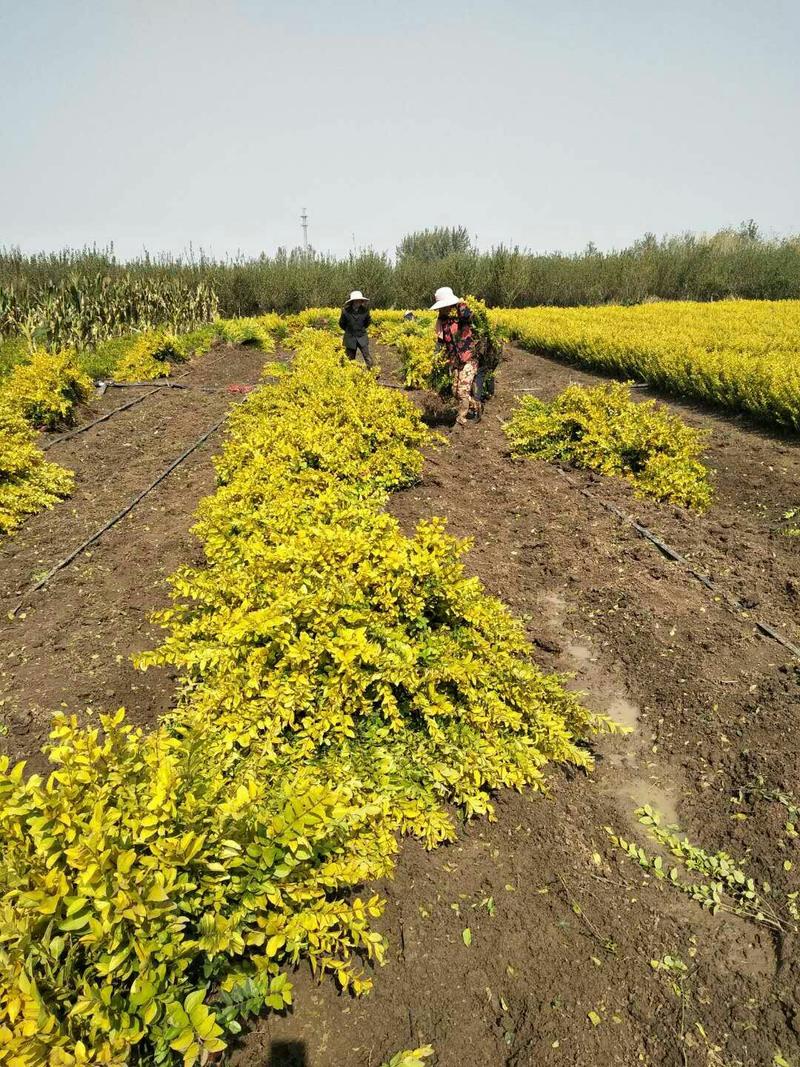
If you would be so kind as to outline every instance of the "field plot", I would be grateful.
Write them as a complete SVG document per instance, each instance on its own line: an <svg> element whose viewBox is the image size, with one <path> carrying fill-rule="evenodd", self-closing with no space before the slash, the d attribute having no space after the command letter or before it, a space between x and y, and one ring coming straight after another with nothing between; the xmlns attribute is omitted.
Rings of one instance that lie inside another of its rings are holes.
<svg viewBox="0 0 800 1067"><path fill-rule="evenodd" d="M600 375L508 346L481 423L450 428L446 405L421 390L408 394L440 425L434 442L398 390L403 372L395 348L380 346L382 391L352 366L340 370L325 331L293 333L308 322L329 326L329 313L317 311L279 329L301 353L296 385L258 394L235 413L213 496L215 436L88 553L2 622L4 749L40 771L49 711L128 708L128 720L149 730L126 753L131 780L117 787L157 820L170 884L137 926L124 918L130 899L97 910L114 939L105 958L81 933L87 898L104 901L85 854L58 852L54 869L71 870L85 893L50 885L60 931L51 961L34 944L56 932L30 914L43 900L20 892L21 880L55 846L37 824L39 860L13 830L15 861L4 873L7 973L15 973L25 1015L60 1052L50 1063L215 1062L223 1037L240 1067L378 1067L400 1049L433 1044L437 1065L655 1064L740 1067L800 1064L797 928L800 662L756 623L800 646L800 542L786 531L800 480L798 441L675 401L670 413L701 432L714 494L705 512L637 498L631 483L512 454L503 426L523 396L551 401L569 386L602 386ZM265 356L251 348L224 347L189 366L185 382L212 390L165 390L47 453L77 473L72 498L29 520L0 550L5 615L33 582L240 399L227 386L257 381ZM97 824L87 810L86 826L112 843L108 882L127 895L155 853L151 831ZM166 575L174 573L181 604L147 673L134 672L129 657L160 642L149 613L166 605ZM167 900L179 905L187 943L157 972L142 930L164 937ZM644 805L684 830L693 845L660 846ZM76 996L75 964L86 967L91 991L114 987L114 1004ZM494 313L525 345L539 346L524 317L529 311ZM623 516L632 516L682 555L676 564L639 536ZM17 1064L2 1051L20 1017L0 1005L0 1063ZM446 516L448 534L473 541L460 574L459 551L431 516ZM63 770L77 798L86 748ZM25 965L10 930L18 919L30 932ZM470 575L524 623L524 637ZM188 529L200 498L202 551ZM86 781L95 789L102 760L95 752ZM199 765L206 793L185 791ZM625 735L604 733L607 716L631 730ZM100 1037L128 1026L115 1051ZM597 361L598 369L632 375L634 368ZM206 754L183 761L193 736ZM94 1058L74 1038L91 1032ZM106 393L93 415L120 402ZM408 837L393 857L396 830Z"/></svg>
<svg viewBox="0 0 800 1067"><path fill-rule="evenodd" d="M677 404L673 411L710 434L707 457L715 476L716 499L706 516L636 500L626 484L573 471L571 489L549 463L510 460L500 424L520 394L552 398L572 382L595 386L601 378L513 349L499 371L497 396L479 427L449 434L447 447L430 451L421 486L394 495L389 506L408 528L431 511L448 515L450 531L475 540L466 565L523 618L541 664L570 673L591 704L636 727L632 737L603 742L599 766L590 779L556 777L550 799L503 794L496 823L467 828L455 846L437 855L404 845L395 880L385 885L390 955L369 998L343 1006L332 988L300 980L296 1016L260 1023L237 1063L269 1063L268 1048L306 1052L310 1064L377 1062L388 1049L432 1041L441 1064L773 1064L778 1048L794 1064L800 1045L794 1027L798 966L793 939L723 911L713 916L612 849L605 826L647 845L633 811L647 802L681 825L696 843L746 859L748 875L796 890L797 839L786 833L788 811L774 796L792 788L800 769L796 735L800 674L791 654L753 630L752 619L731 613L696 580L579 492L584 487L631 513L779 623L797 642L800 571L796 542L781 533L782 504L800 478L800 448ZM683 998L675 995L666 956L687 966Z"/></svg>
<svg viewBox="0 0 800 1067"><path fill-rule="evenodd" d="M584 367L647 382L681 397L701 400L735 411L746 412L766 422L800 431L800 301L742 301L710 303L662 302L631 307L545 308L494 311L492 317L522 347L568 359Z"/></svg>
<svg viewBox="0 0 800 1067"><path fill-rule="evenodd" d="M79 412L84 424L140 396L142 402L79 435L47 449L47 457L75 473L75 487L69 499L29 521L24 530L0 543L2 616L0 622L3 659L0 680L6 751L33 759L33 768L40 767L37 753L49 730L51 713L61 706L106 708L124 704L134 722L152 722L170 703L163 693L164 679L133 671L129 655L152 645L156 631L147 621L154 607L166 604L165 576L197 550L188 533L198 501L214 487L212 456L219 446L214 437L183 464L126 518L43 589L24 602L17 620L7 617L34 582L120 510L242 396L226 388L258 381L265 355L249 348L222 348L192 366L182 384L198 388L167 390L140 389L110 390Z"/></svg>

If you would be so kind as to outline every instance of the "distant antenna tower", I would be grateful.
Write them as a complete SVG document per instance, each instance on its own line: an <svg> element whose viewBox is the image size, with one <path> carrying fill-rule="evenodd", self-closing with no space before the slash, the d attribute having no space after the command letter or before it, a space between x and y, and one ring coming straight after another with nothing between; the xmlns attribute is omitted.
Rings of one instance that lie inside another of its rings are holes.
<svg viewBox="0 0 800 1067"><path fill-rule="evenodd" d="M308 238L308 219L307 210L304 206L302 210L301 221L303 232L303 239L304 249L307 253L309 249Z"/></svg>

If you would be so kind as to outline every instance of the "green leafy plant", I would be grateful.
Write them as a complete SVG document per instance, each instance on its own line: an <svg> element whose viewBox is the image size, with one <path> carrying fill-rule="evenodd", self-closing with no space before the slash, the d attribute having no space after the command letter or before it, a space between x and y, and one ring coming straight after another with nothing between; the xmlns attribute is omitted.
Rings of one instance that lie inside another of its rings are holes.
<svg viewBox="0 0 800 1067"><path fill-rule="evenodd" d="M394 346L400 355L406 387L417 389L430 389L442 393L450 386L450 373L444 353L437 347L433 330L435 315L429 312L417 313L412 320L406 321L399 312L376 312L374 318L377 323L376 337L381 343ZM473 313L472 328L480 364L483 368L487 386L492 380L502 352L503 332L491 319L486 305L474 296L466 296L465 301Z"/></svg>
<svg viewBox="0 0 800 1067"><path fill-rule="evenodd" d="M683 982L689 971L688 967L680 957L666 955L660 959L651 959L650 965L653 970L669 976L672 989L676 996L681 997L685 996Z"/></svg>
<svg viewBox="0 0 800 1067"><path fill-rule="evenodd" d="M173 333L184 332L215 318L218 311L217 295L208 283L119 272L114 276L94 271L68 276L58 281L48 277L41 286L24 285L0 290L0 336L21 333L26 337L30 351L40 347L51 351L92 348L111 337L162 327Z"/></svg>
<svg viewBox="0 0 800 1067"><path fill-rule="evenodd" d="M432 1045L427 1045L411 1050L403 1050L394 1054L389 1060L384 1062L380 1067L425 1067L426 1062L430 1060L435 1054L434 1049Z"/></svg>
<svg viewBox="0 0 800 1067"><path fill-rule="evenodd" d="M694 398L729 410L746 412L770 424L800 429L800 376L798 372L798 339L800 335L800 300L779 301L720 300L711 304L675 299L668 302L621 306L563 308L541 307L514 310L498 309L490 312L491 318L518 344L533 351L547 353L624 379L635 378L683 398Z"/></svg>
<svg viewBox="0 0 800 1067"><path fill-rule="evenodd" d="M763 778L759 774L754 780L738 789L736 801L740 804L746 801L760 800L769 803L776 803L785 809L785 824L784 829L788 838L796 839L800 836L800 804L793 792L768 787Z"/></svg>
<svg viewBox="0 0 800 1067"><path fill-rule="evenodd" d="M604 827L614 845L658 880L664 880L711 912L728 911L765 925L776 931L792 929L797 919L797 893L789 893L784 900L776 900L772 885L765 882L759 884L745 872L744 865L724 852L710 853L693 843L675 826L663 826L659 815L649 805L636 810L639 821L647 828L649 836L677 862L668 866L661 854L649 854L643 847L616 834L611 827ZM701 875L701 881L688 881L686 876L687 871Z"/></svg>
<svg viewBox="0 0 800 1067"><path fill-rule="evenodd" d="M365 880L388 872L394 845L371 809L353 804L348 791L324 784L308 771L285 771L274 762L266 777L255 778L237 755L222 752L212 735L186 729L179 740L161 728L147 735L125 723L123 711L101 718L102 731L79 727L74 718L57 717L48 751L55 770L46 780L22 777L23 766L0 760L0 818L5 850L0 873L0 1036L6 1049L26 1062L50 1056L51 1063L127 1064L135 1049L149 1050L155 1063L171 1062L177 1052L186 1064L203 1063L209 1053L222 1050L245 995L250 1009L280 1008L292 1001L286 969L302 955L319 971L334 971L343 986L362 991L369 986L356 963L358 955L381 959L384 941L367 927L382 905L376 896L365 902L347 893Z"/></svg>
<svg viewBox="0 0 800 1067"><path fill-rule="evenodd" d="M335 338L310 330L298 341L293 372L273 388L254 393L230 418L230 439L218 464L221 489L201 505L197 530L205 547L207 567L179 571L173 582L178 605L158 617L168 634L160 650L140 656L140 666L170 664L184 673L186 703L212 722L232 747L266 746L292 759L318 759L332 779L351 776L363 782L366 792L391 798L394 823L433 842L453 836L452 824L440 800L455 800L469 815L491 811L489 791L498 784L544 788L541 766L550 759L591 766L582 738L613 724L583 709L575 696L529 662L530 648L518 622L473 579L465 578L460 558L465 548L446 534L442 520L423 521L410 539L383 509L386 490L415 480L422 464L418 446L428 437L416 408L343 360Z"/></svg>
<svg viewBox="0 0 800 1067"><path fill-rule="evenodd" d="M800 536L800 508L791 508L784 513L782 517L785 523L783 532L786 536L795 537Z"/></svg>
<svg viewBox="0 0 800 1067"><path fill-rule="evenodd" d="M20 413L31 424L52 429L71 421L75 405L89 396L92 386L91 380L78 363L75 353L67 351L53 355L43 351L35 351L26 362L17 365L2 386L2 396L5 402Z"/></svg>
<svg viewBox="0 0 800 1067"><path fill-rule="evenodd" d="M205 554L204 566L180 569L172 580L176 606L159 616L167 634L161 648L141 656L140 665L173 663L183 675L178 706L149 734L128 725L122 712L101 718L100 729L57 716L48 751L52 773L26 778L21 764L0 763L0 1043L11 1064L202 1064L221 1051L248 1016L292 1003L291 968L302 960L358 995L370 989L364 963L382 961L385 940L371 925L384 906L378 896L357 895L364 883L392 874L398 831L416 834L431 847L455 835L453 804L465 817L492 812L492 791L500 786L548 788L543 769L549 761L591 768L590 737L616 724L587 710L559 679L536 668L521 625L461 567L464 546L447 535L442 520L425 521L410 538L384 509L387 492L418 479L428 433L415 406L345 359L335 336L308 328L297 335L292 373L254 391L229 417L227 442L217 462L219 487L200 505L197 529Z"/></svg>
<svg viewBox="0 0 800 1067"><path fill-rule="evenodd" d="M118 381L147 381L169 376L171 369L171 362L183 362L186 357L180 341L176 336L160 329L142 333L132 338L116 366L113 374Z"/></svg>
<svg viewBox="0 0 800 1067"><path fill-rule="evenodd" d="M265 317L247 318L221 319L215 323L215 329L218 335L223 341L234 344L251 345L267 353L274 351L275 345L272 333L275 325L276 316L263 316Z"/></svg>

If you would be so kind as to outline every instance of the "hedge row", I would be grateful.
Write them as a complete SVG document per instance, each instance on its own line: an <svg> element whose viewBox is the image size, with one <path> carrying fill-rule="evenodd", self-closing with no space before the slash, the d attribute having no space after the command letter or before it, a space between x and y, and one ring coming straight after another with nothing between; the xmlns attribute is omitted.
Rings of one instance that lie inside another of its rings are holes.
<svg viewBox="0 0 800 1067"><path fill-rule="evenodd" d="M414 833L431 847L455 835L453 804L465 815L492 812L491 791L501 786L545 788L544 766L551 761L591 767L586 739L613 724L585 710L574 695L533 665L522 629L502 605L462 572L463 546L447 535L442 520L424 521L410 538L383 509L387 493L419 478L427 433L414 406L344 359L330 334L306 330L297 335L294 372L256 391L229 417L227 441L218 462L219 488L201 504L197 529L205 552L204 566L181 569L172 580L176 605L160 616L166 639L140 665L172 663L183 677L177 708L147 734L126 724L123 711L103 718L100 729L57 717L48 753L55 769L45 780L5 764L0 779L0 826L6 846L0 865L0 1061L10 1065L204 1062L227 1044L249 1014L291 1003L290 970L302 959L359 994L370 987L362 963L381 960L385 940L370 926L383 904L358 888L392 871L397 831Z"/></svg>

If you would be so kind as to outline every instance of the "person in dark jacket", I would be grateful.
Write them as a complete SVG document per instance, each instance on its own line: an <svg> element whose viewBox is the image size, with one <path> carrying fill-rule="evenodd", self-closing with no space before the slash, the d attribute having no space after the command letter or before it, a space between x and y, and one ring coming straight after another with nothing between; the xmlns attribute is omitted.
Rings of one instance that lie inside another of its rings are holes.
<svg viewBox="0 0 800 1067"><path fill-rule="evenodd" d="M366 367L370 368L374 365L369 350L369 343L367 331L371 323L371 318L367 300L360 291L352 291L342 310L338 326L344 331L343 343L348 359L355 360L360 349Z"/></svg>

